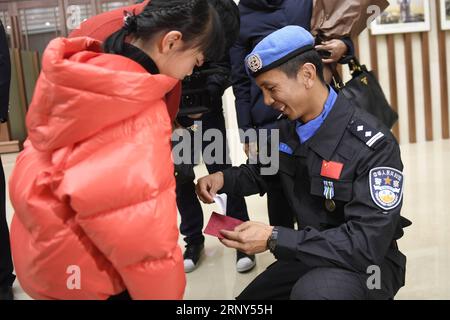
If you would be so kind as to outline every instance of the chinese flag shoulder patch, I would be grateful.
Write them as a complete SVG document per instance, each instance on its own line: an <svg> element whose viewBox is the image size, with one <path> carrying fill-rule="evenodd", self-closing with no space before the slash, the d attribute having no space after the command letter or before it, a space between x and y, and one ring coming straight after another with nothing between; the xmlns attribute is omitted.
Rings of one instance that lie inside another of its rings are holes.
<svg viewBox="0 0 450 320"><path fill-rule="evenodd" d="M335 162L330 161L330 162L323 160L322 165L321 172L321 176L337 180L339 180L343 167L343 163Z"/></svg>

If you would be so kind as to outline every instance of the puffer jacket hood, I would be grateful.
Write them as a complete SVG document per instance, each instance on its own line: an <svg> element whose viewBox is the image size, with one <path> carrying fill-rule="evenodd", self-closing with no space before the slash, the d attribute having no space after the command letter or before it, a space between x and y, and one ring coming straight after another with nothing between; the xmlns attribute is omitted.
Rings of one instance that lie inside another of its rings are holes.
<svg viewBox="0 0 450 320"><path fill-rule="evenodd" d="M181 249L178 244L178 231L174 171L171 148L172 123L168 111L166 94L177 85L178 80L162 75L151 75L138 63L122 56L102 53L99 42L91 38L57 38L50 43L43 56L43 67L27 117L29 139L18 157L9 182L9 193L14 212L11 228L11 246L16 274L24 290L34 299L105 299L126 291L135 299L181 299L184 293L185 279Z"/></svg>
<svg viewBox="0 0 450 320"><path fill-rule="evenodd" d="M41 151L58 149L78 142L113 124L136 115L163 98L178 84L178 80L162 75L152 75L145 72L135 72L143 70L139 65L124 57L108 55L115 60L120 60L122 68L106 68L89 62L98 58L107 59L101 51L101 43L92 39L84 38L75 38L69 39L59 38L50 43L44 54L42 63L43 67L26 120L30 140L37 149ZM83 79L75 82L74 79Z"/></svg>
<svg viewBox="0 0 450 320"><path fill-rule="evenodd" d="M279 8L282 4L284 0L240 0L240 4L252 9L259 10L274 10Z"/></svg>

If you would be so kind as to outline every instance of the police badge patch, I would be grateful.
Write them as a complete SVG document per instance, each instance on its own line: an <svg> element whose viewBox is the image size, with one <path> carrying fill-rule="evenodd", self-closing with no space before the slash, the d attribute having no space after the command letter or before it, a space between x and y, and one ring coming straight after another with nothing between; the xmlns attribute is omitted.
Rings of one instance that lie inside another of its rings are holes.
<svg viewBox="0 0 450 320"><path fill-rule="evenodd" d="M260 70L263 66L263 63L259 55L257 54L251 54L247 59L247 65L250 70L254 73L255 73Z"/></svg>
<svg viewBox="0 0 450 320"><path fill-rule="evenodd" d="M370 171L369 184L371 195L373 200L378 206L384 210L391 210L397 207L400 203L402 198L403 192L403 186L404 178L402 172L396 169L388 167L378 167L380 168L375 168Z"/></svg>

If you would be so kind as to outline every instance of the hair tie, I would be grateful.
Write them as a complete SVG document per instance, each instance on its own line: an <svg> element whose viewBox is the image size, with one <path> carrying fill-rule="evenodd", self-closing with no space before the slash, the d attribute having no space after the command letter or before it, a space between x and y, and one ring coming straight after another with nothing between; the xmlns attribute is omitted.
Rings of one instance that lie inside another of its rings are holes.
<svg viewBox="0 0 450 320"><path fill-rule="evenodd" d="M131 33L136 32L137 28L137 17L135 14L134 9L133 12L124 11L124 16L123 21L124 23L122 28L128 32L128 34Z"/></svg>

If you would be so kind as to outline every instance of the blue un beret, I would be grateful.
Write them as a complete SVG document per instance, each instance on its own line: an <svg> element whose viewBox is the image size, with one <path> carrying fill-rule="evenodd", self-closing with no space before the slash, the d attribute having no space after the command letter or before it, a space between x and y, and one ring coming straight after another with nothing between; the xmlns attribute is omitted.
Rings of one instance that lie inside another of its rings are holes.
<svg viewBox="0 0 450 320"><path fill-rule="evenodd" d="M252 76L255 77L262 73L278 67L293 58L301 54L314 49L314 45L315 41L313 36L301 26L291 26L287 26L270 34L261 41L246 58L245 62L247 73Z"/></svg>

